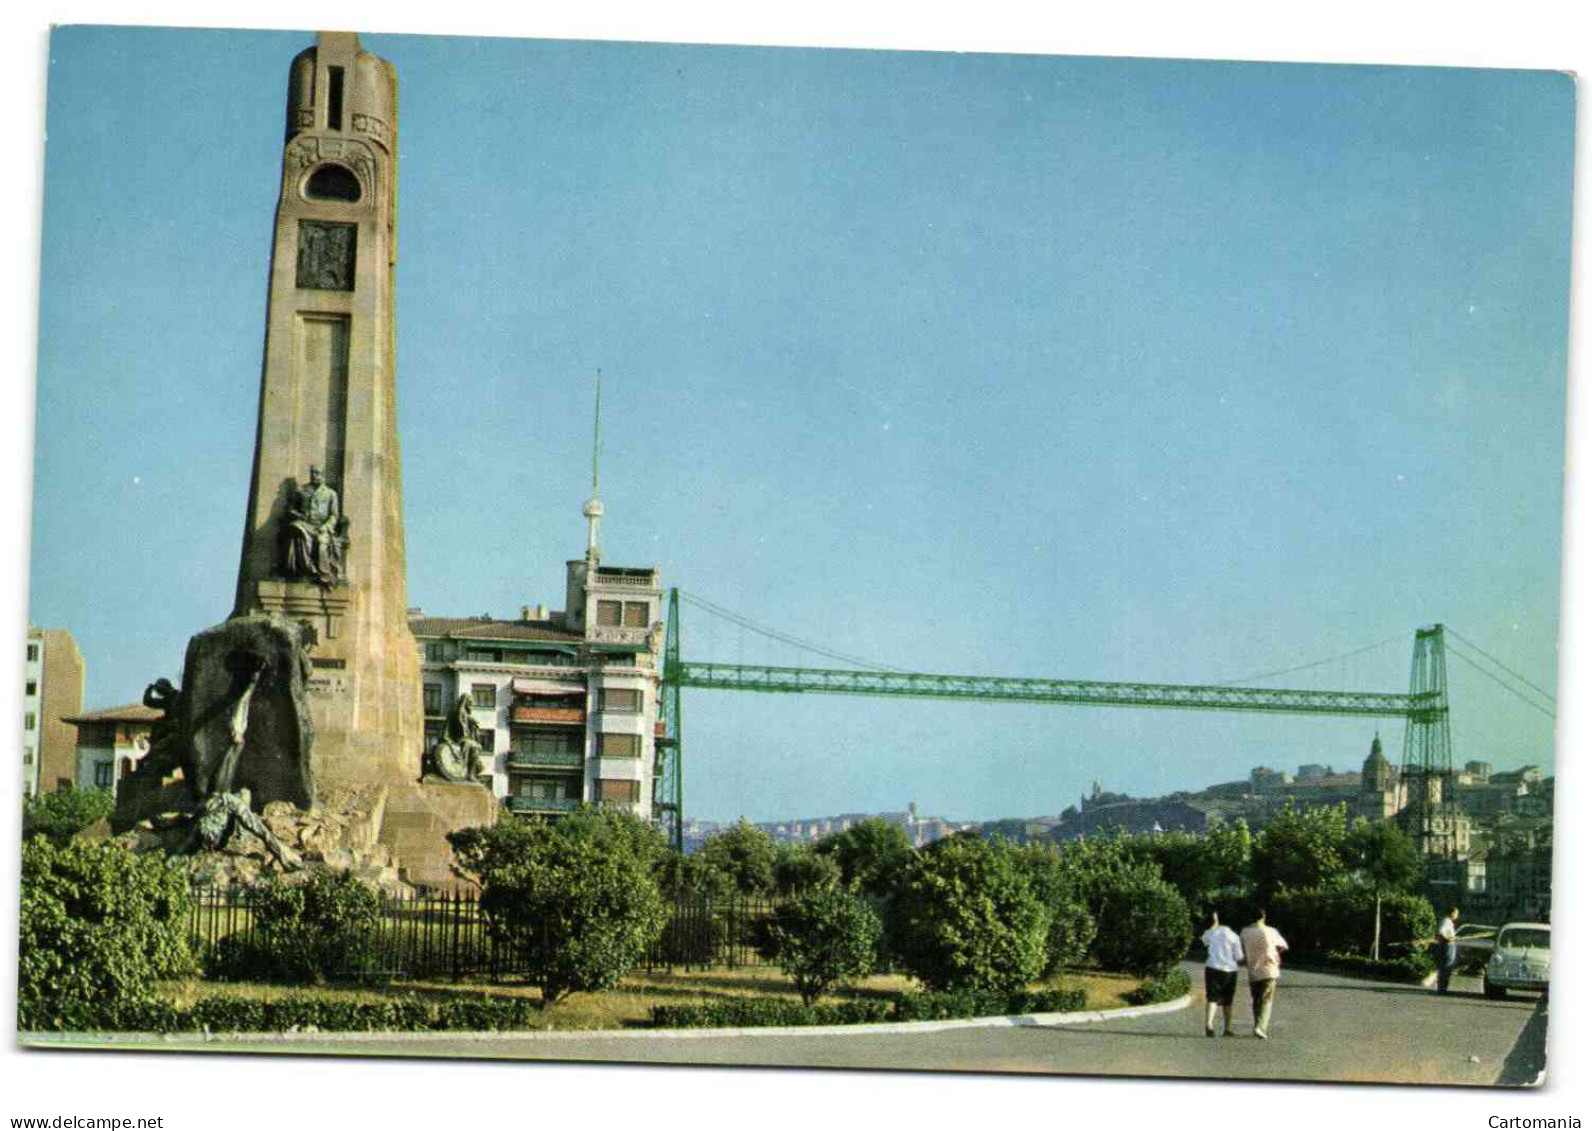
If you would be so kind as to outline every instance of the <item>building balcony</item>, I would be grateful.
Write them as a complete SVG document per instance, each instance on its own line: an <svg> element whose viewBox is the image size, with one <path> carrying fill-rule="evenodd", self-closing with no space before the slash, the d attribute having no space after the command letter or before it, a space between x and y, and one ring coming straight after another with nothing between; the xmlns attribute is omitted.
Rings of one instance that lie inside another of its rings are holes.
<svg viewBox="0 0 1592 1131"><path fill-rule="evenodd" d="M639 651L647 648L651 631L650 627L633 627L606 625L604 626L593 626L588 629L587 638L593 643L634 647Z"/></svg>
<svg viewBox="0 0 1592 1131"><path fill-rule="evenodd" d="M544 767L581 768L585 760L584 752L534 752L517 750L511 752L508 762L509 769L526 769Z"/></svg>
<svg viewBox="0 0 1592 1131"><path fill-rule="evenodd" d="M506 799L508 809L515 813L559 813L576 811L582 803L577 799L545 799L511 796Z"/></svg>
<svg viewBox="0 0 1592 1131"><path fill-rule="evenodd" d="M532 706L516 704L510 707L510 723L522 725L541 725L584 726L586 717L585 709L575 707Z"/></svg>

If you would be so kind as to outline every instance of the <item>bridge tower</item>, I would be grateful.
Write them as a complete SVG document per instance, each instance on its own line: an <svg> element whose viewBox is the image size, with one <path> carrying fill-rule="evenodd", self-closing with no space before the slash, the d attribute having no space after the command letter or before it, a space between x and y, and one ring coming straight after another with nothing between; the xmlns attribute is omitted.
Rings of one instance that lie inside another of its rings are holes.
<svg viewBox="0 0 1592 1131"><path fill-rule="evenodd" d="M1429 864L1429 877L1433 882L1446 881L1459 856L1459 804L1452 759L1443 624L1416 630L1409 687L1411 708L1406 720L1401 777L1404 800L1401 822Z"/></svg>

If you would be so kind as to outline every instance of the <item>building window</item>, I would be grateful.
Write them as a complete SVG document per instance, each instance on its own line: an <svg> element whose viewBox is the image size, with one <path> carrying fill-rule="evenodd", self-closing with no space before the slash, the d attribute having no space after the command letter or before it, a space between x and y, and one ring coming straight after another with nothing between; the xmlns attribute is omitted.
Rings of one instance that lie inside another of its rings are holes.
<svg viewBox="0 0 1592 1131"><path fill-rule="evenodd" d="M39 657L39 645L31 643L27 645L26 658L28 662L36 662Z"/></svg>
<svg viewBox="0 0 1592 1131"><path fill-rule="evenodd" d="M623 602L611 600L598 600L597 605L597 623L599 627L619 627L621 623L623 606Z"/></svg>
<svg viewBox="0 0 1592 1131"><path fill-rule="evenodd" d="M625 627L646 628L649 623L649 605L645 602L625 602L623 612L623 623Z"/></svg>
<svg viewBox="0 0 1592 1131"><path fill-rule="evenodd" d="M625 758L636 758L640 756L640 736L633 734L603 733L600 737L600 752L602 757Z"/></svg>
<svg viewBox="0 0 1592 1131"><path fill-rule="evenodd" d="M479 730L479 741L482 748L483 752L490 754L496 752L496 734L495 729L489 728L483 728Z"/></svg>
<svg viewBox="0 0 1592 1131"><path fill-rule="evenodd" d="M35 713L30 712L25 714L25 730L32 731L37 728L37 718Z"/></svg>
<svg viewBox="0 0 1592 1131"><path fill-rule="evenodd" d="M597 779L597 798L600 802L634 804L640 801L640 782L635 780Z"/></svg>
<svg viewBox="0 0 1592 1131"><path fill-rule="evenodd" d="M109 762L96 762L93 767L94 787L101 789L110 789L114 784L114 764Z"/></svg>
<svg viewBox="0 0 1592 1131"><path fill-rule="evenodd" d="M423 689L424 714L429 715L440 715L442 711L442 688L440 684L426 683Z"/></svg>
<svg viewBox="0 0 1592 1131"><path fill-rule="evenodd" d="M37 696L37 681L28 680L25 686L25 695L30 696Z"/></svg>
<svg viewBox="0 0 1592 1131"><path fill-rule="evenodd" d="M425 643L425 661L434 663L447 662L447 648L444 642L438 641L433 641Z"/></svg>
<svg viewBox="0 0 1592 1131"><path fill-rule="evenodd" d="M32 765L34 754L34 747L25 745L23 753L23 765Z"/></svg>
<svg viewBox="0 0 1592 1131"><path fill-rule="evenodd" d="M578 731L522 731L515 735L514 744L516 749L528 755L571 754L582 754L581 736Z"/></svg>
<svg viewBox="0 0 1592 1131"><path fill-rule="evenodd" d="M469 661L494 663L501 662L501 652L493 649L471 647L466 650L465 658Z"/></svg>
<svg viewBox="0 0 1592 1131"><path fill-rule="evenodd" d="M603 689L600 693L600 710L607 712L624 713L639 713L642 708L642 691L633 689Z"/></svg>
<svg viewBox="0 0 1592 1131"><path fill-rule="evenodd" d="M482 708L495 709L497 687L493 684L474 683L471 688L471 697L475 707Z"/></svg>

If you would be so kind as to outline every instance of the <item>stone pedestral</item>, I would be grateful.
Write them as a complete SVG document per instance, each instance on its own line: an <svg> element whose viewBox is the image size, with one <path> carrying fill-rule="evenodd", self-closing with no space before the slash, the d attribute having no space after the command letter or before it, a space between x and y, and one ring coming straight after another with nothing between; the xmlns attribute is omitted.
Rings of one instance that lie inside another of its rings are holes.
<svg viewBox="0 0 1592 1131"><path fill-rule="evenodd" d="M446 838L449 832L464 828L495 824L501 809L491 791L478 783L455 783L429 778L421 782L389 787L380 838L400 864L400 876L409 884L431 887L448 887L460 882L451 868L452 849Z"/></svg>

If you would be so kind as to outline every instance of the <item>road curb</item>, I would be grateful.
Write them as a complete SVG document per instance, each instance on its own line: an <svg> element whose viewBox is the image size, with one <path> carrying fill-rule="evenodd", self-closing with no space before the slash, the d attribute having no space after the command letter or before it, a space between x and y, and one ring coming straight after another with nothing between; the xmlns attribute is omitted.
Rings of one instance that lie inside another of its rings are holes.
<svg viewBox="0 0 1592 1131"><path fill-rule="evenodd" d="M236 1043L331 1044L350 1042L404 1043L437 1038L484 1043L531 1040L540 1043L599 1040L682 1040L732 1037L831 1036L926 1033L959 1029L1069 1026L1173 1012L1188 1007L1193 995L1185 995L1173 1001L1118 1009L932 1021L868 1023L850 1025L820 1026L681 1029L455 1032L356 1032L128 1034L124 1033L19 1033L19 1042L37 1047L120 1044L220 1044Z"/></svg>

